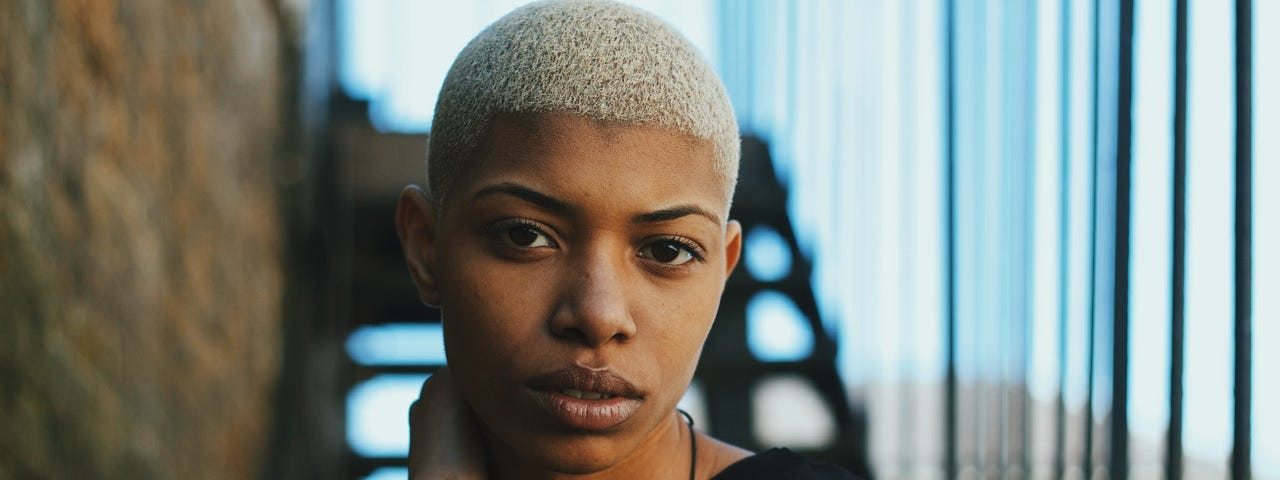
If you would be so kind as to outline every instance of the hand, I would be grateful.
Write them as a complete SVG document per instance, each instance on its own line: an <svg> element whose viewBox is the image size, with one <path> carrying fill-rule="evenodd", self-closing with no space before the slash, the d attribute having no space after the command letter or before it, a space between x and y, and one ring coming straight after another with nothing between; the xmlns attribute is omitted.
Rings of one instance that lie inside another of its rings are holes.
<svg viewBox="0 0 1280 480"><path fill-rule="evenodd" d="M450 371L446 367L438 370L423 384L419 399L410 407L409 479L414 480L481 480L486 477L484 453L475 419L457 390Z"/></svg>

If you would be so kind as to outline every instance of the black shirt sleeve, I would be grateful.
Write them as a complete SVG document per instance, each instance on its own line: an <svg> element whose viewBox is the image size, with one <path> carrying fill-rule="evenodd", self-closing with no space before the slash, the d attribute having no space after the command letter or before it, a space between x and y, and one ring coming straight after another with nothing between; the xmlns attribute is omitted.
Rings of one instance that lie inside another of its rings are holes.
<svg viewBox="0 0 1280 480"><path fill-rule="evenodd" d="M785 448L776 448L741 460L731 465L711 480L772 480L776 479L797 480L859 480L853 474L835 465L812 461Z"/></svg>

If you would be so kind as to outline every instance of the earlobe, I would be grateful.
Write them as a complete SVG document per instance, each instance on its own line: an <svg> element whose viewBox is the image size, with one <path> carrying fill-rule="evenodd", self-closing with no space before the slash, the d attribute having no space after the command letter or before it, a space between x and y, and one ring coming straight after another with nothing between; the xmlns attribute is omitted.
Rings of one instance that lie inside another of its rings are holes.
<svg viewBox="0 0 1280 480"><path fill-rule="evenodd" d="M730 275L736 266L740 258L742 246L742 228L740 223L735 220L729 220L726 226L725 240L726 252L726 278Z"/></svg>
<svg viewBox="0 0 1280 480"><path fill-rule="evenodd" d="M417 185L411 185L402 190L398 201L396 213L396 225L409 271L418 289L421 301L428 306L438 307L440 303L440 296L436 274L436 213L428 201L425 192Z"/></svg>

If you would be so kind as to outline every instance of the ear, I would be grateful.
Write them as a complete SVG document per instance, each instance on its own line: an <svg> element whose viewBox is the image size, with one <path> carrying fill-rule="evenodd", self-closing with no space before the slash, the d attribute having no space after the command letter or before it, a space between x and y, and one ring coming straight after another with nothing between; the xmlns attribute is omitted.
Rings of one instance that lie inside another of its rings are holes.
<svg viewBox="0 0 1280 480"><path fill-rule="evenodd" d="M438 286L436 258L437 222L436 213L428 201L425 192L417 185L410 185L402 190L398 201L396 213L396 225L409 271L418 289L421 301L428 306L438 307L440 303L440 294Z"/></svg>
<svg viewBox="0 0 1280 480"><path fill-rule="evenodd" d="M735 220L729 220L726 226L725 234L726 258L726 280L738 263L740 258L742 246L742 228L740 223Z"/></svg>

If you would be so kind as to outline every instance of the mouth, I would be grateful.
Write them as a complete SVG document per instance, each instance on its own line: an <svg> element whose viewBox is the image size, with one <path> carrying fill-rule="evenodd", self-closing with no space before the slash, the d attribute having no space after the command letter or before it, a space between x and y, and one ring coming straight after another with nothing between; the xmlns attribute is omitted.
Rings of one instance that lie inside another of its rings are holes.
<svg viewBox="0 0 1280 480"><path fill-rule="evenodd" d="M597 400L614 398L616 396L609 393L605 393L590 391L586 391L568 388L556 390L560 393L577 399L586 400Z"/></svg>
<svg viewBox="0 0 1280 480"><path fill-rule="evenodd" d="M643 403L644 393L623 377L608 370L595 370L574 366L534 377L527 385L532 392L535 400L560 428L571 431L603 433L614 429L635 414Z"/></svg>

